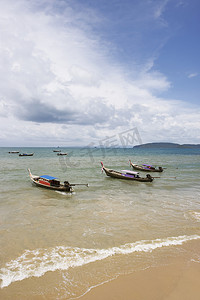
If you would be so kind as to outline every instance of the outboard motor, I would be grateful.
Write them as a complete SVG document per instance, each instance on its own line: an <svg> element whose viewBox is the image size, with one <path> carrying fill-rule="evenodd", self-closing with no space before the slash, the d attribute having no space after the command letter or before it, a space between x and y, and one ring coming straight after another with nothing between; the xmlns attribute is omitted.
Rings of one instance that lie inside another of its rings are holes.
<svg viewBox="0 0 200 300"><path fill-rule="evenodd" d="M68 190L66 191L71 191L71 186L69 182L68 181L64 181L64 187Z"/></svg>
<svg viewBox="0 0 200 300"><path fill-rule="evenodd" d="M153 181L153 179L151 175L149 174L148 174L145 176L149 179L151 180L149 181Z"/></svg>
<svg viewBox="0 0 200 300"><path fill-rule="evenodd" d="M159 171L162 172L163 172L163 168L161 167L159 167Z"/></svg>

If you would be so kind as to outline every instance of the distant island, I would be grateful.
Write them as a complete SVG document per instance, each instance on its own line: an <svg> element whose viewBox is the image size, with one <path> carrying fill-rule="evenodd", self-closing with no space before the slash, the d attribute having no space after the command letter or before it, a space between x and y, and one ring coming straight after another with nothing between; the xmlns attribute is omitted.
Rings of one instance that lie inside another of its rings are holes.
<svg viewBox="0 0 200 300"><path fill-rule="evenodd" d="M133 148L181 148L192 149L196 148L200 149L200 144L182 144L174 143L160 142L157 142L153 143L149 143L133 146Z"/></svg>

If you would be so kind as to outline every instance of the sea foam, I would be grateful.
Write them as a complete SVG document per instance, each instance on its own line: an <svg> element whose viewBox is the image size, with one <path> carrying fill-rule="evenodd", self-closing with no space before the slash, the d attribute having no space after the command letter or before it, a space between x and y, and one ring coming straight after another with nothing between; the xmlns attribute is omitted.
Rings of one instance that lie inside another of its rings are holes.
<svg viewBox="0 0 200 300"><path fill-rule="evenodd" d="M200 212L197 212L193 211L195 212L191 213L194 219L198 222L200 222Z"/></svg>
<svg viewBox="0 0 200 300"><path fill-rule="evenodd" d="M1 284L1 288L8 286L13 282L23 280L32 277L40 277L49 271L64 270L81 266L93 262L102 260L115 255L130 254L136 252L149 252L162 247L167 247L175 245L180 245L188 241L200 239L200 236L196 235L189 236L183 235L185 236L169 237L165 239L145 240L125 244L118 247L114 247L106 249L90 249L74 247L76 248L60 246L53 248L45 249L27 250L19 257L9 262L1 269L0 278L2 280Z"/></svg>

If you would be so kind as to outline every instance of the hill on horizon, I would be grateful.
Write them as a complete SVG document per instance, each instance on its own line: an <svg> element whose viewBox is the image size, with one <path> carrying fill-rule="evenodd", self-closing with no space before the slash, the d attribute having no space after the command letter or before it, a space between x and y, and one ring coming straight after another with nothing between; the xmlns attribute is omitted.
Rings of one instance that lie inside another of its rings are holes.
<svg viewBox="0 0 200 300"><path fill-rule="evenodd" d="M151 142L153 143L148 143L134 146L133 148L200 148L200 144L182 144L166 142Z"/></svg>

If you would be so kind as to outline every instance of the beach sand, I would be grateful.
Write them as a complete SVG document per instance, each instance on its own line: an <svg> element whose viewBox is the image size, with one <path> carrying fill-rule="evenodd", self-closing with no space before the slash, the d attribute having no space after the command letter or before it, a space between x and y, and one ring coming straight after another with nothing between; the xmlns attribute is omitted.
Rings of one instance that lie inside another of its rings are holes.
<svg viewBox="0 0 200 300"><path fill-rule="evenodd" d="M86 294L78 299L83 300L153 300L200 300L200 264L196 262L183 263L183 261L166 266L152 267L148 269L136 272L131 274L120 276L114 280L103 284L90 290L87 294Z"/></svg>

